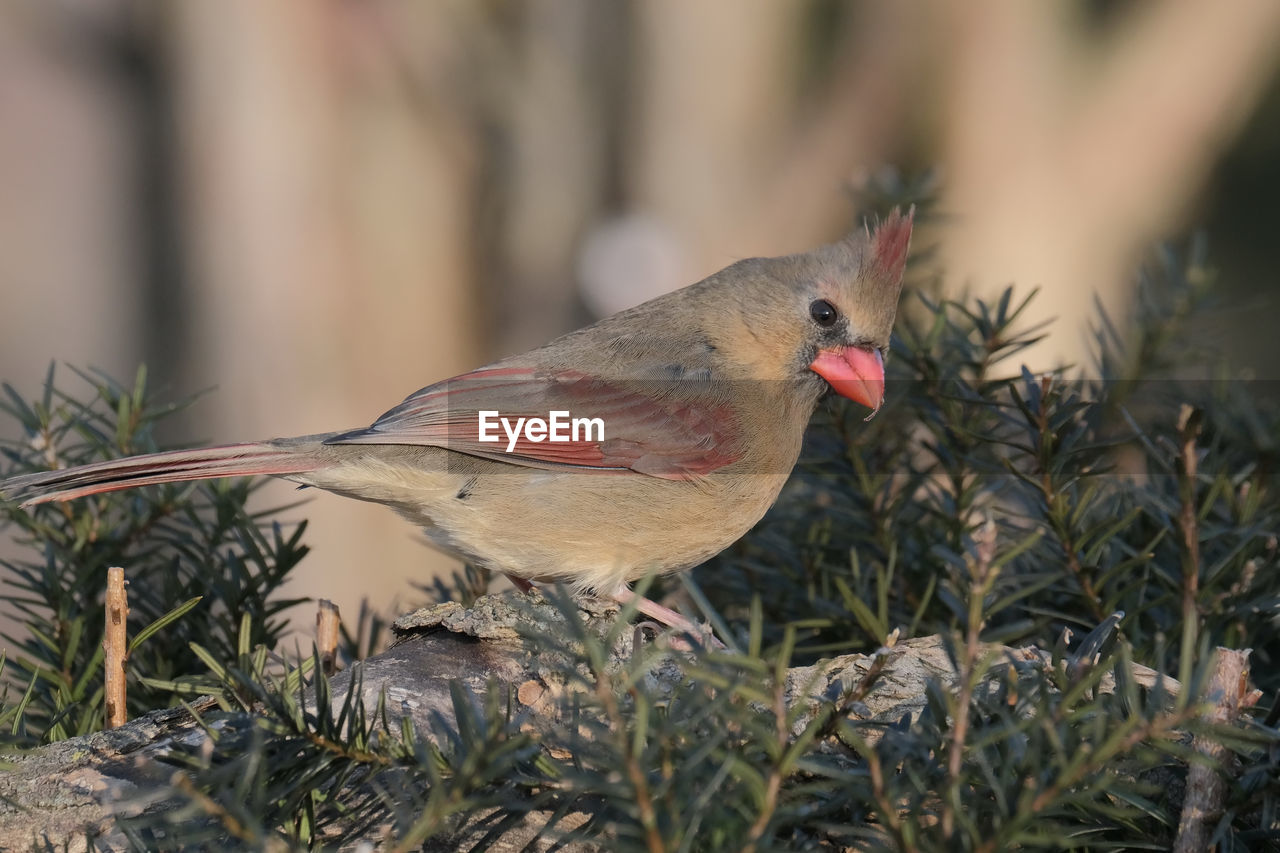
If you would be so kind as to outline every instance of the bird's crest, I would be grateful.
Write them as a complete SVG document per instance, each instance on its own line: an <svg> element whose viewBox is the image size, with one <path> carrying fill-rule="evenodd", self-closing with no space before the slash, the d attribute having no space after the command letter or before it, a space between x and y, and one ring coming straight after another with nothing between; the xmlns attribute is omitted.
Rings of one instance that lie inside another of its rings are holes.
<svg viewBox="0 0 1280 853"><path fill-rule="evenodd" d="M895 209L884 222L878 224L869 234L872 262L880 273L882 280L896 282L899 289L905 267L913 227L914 207L913 205L904 216L899 209Z"/></svg>
<svg viewBox="0 0 1280 853"><path fill-rule="evenodd" d="M853 302L868 331L881 329L886 339L895 319L913 226L914 206L904 214L895 208L886 219L851 235L844 242L857 259L858 268L854 284Z"/></svg>

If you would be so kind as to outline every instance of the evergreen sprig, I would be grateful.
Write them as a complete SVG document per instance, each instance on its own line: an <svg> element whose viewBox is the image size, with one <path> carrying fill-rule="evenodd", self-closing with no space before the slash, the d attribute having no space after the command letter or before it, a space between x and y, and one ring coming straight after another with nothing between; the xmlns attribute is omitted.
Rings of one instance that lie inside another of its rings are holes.
<svg viewBox="0 0 1280 853"><path fill-rule="evenodd" d="M23 713L6 735L21 742L50 741L98 730L102 725L102 674L103 598L108 567L123 566L130 584L129 636L146 640L130 649L129 670L135 681L128 694L131 717L176 700L162 685L203 672L203 664L189 647L196 642L224 661L235 657L242 616L249 616L253 643L275 648L288 628L283 612L301 599L281 598L278 590L308 549L301 541L306 522L287 526L271 519L279 510L250 511L245 506L256 484L243 480L153 487L26 509L3 505L3 518L19 544L27 546L21 558L0 560L6 614L22 626L18 633L3 637L10 651L7 681L29 686ZM61 387L57 370L51 365L39 398L28 402L11 385L1 385L0 411L16 422L20 438L0 444L1 477L156 450L153 433L159 423L190 403L157 404L148 392L144 369L128 387L103 375L71 369L88 389L75 395Z"/></svg>
<svg viewBox="0 0 1280 853"><path fill-rule="evenodd" d="M893 344L887 405L868 423L857 408L838 403L820 412L799 469L774 511L747 537L695 574L701 587L717 607L742 626L753 593L766 603L766 623L775 642L787 624L807 629L798 647L805 656L874 649L894 627L907 637L957 630L964 620L964 542L981 526L993 520L1002 542L1020 543L993 588L983 631L989 641L1042 643L1068 627L1082 634L1117 610L1137 658L1160 670L1178 664L1203 632L1215 644L1253 647L1255 675L1264 691L1280 690L1280 633L1274 630L1280 595L1280 507L1275 450L1280 436L1280 407L1260 383L1223 377L1227 368L1179 342L1184 322L1207 298L1202 258L1195 246L1186 254L1165 250L1158 265L1143 270L1132 328L1122 331L1107 319L1095 341L1102 373L1093 377L1066 369L1036 376L1019 367L1016 356L1044 333L1020 323L1027 302L1007 291L994 303L920 300L923 311L908 311ZM1188 405L1200 427L1189 437L1179 422ZM1192 361L1191 379L1176 378L1184 358Z"/></svg>

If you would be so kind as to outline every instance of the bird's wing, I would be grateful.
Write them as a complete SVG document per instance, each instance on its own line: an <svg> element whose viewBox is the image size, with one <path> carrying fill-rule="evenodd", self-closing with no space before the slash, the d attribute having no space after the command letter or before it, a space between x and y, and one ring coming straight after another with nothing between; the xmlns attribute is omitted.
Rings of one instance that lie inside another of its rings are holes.
<svg viewBox="0 0 1280 853"><path fill-rule="evenodd" d="M365 429L333 436L327 444L384 444L433 446L528 467L570 467L640 473L666 479L695 480L741 458L740 427L730 407L711 393L700 393L691 380L635 381L608 380L576 371L550 371L521 366L484 368L421 389ZM560 413L556 440L527 432L518 419L538 418L548 423L556 411ZM482 441L482 412L488 439Z"/></svg>

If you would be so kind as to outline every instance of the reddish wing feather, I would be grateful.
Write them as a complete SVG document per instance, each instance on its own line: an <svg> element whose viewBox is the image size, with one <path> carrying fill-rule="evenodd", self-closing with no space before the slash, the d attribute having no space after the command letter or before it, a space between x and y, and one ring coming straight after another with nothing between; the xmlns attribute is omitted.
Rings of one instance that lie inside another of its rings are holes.
<svg viewBox="0 0 1280 853"><path fill-rule="evenodd" d="M335 437L329 442L427 445L531 467L566 466L632 471L668 479L695 479L741 458L736 438L738 426L727 406L692 402L688 381L629 383L602 379L571 370L550 374L527 368L493 368L474 371L423 389L384 415L368 429ZM598 418L604 423L603 440L587 440L582 430L577 441L531 441L522 428L513 449L507 453L509 437L499 421L491 415L489 435L498 437L496 442L479 441L479 411L496 411L514 427L519 417L548 419L550 411L567 411L569 418Z"/></svg>

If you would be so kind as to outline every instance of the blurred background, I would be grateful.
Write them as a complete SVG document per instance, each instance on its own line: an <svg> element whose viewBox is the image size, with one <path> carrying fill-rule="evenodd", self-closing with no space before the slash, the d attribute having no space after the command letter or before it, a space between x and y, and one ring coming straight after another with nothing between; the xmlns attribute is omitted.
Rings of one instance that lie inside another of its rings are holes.
<svg viewBox="0 0 1280 853"><path fill-rule="evenodd" d="M128 381L141 361L173 400L216 386L165 440L223 442L363 426L413 390L699 278L741 257L806 250L855 224L850 190L892 175L934 175L937 215L915 244L935 248L910 274L950 293L1041 287L1037 316L1060 318L1032 367L1082 360L1095 296L1122 315L1136 266L1156 241L1204 229L1219 273L1219 310L1201 319L1202 332L1262 378L1275 378L1280 336L1273 331L1280 214L1280 4L1273 0L1103 2L948 0L361 0L11 0L0 5L0 378L34 395L51 360L99 368ZM320 494L292 515L311 519L309 556L289 593L331 598L351 617L364 597L383 612L418 599L412 587L451 565L387 509ZM263 503L293 500L287 484L273 484Z"/></svg>

